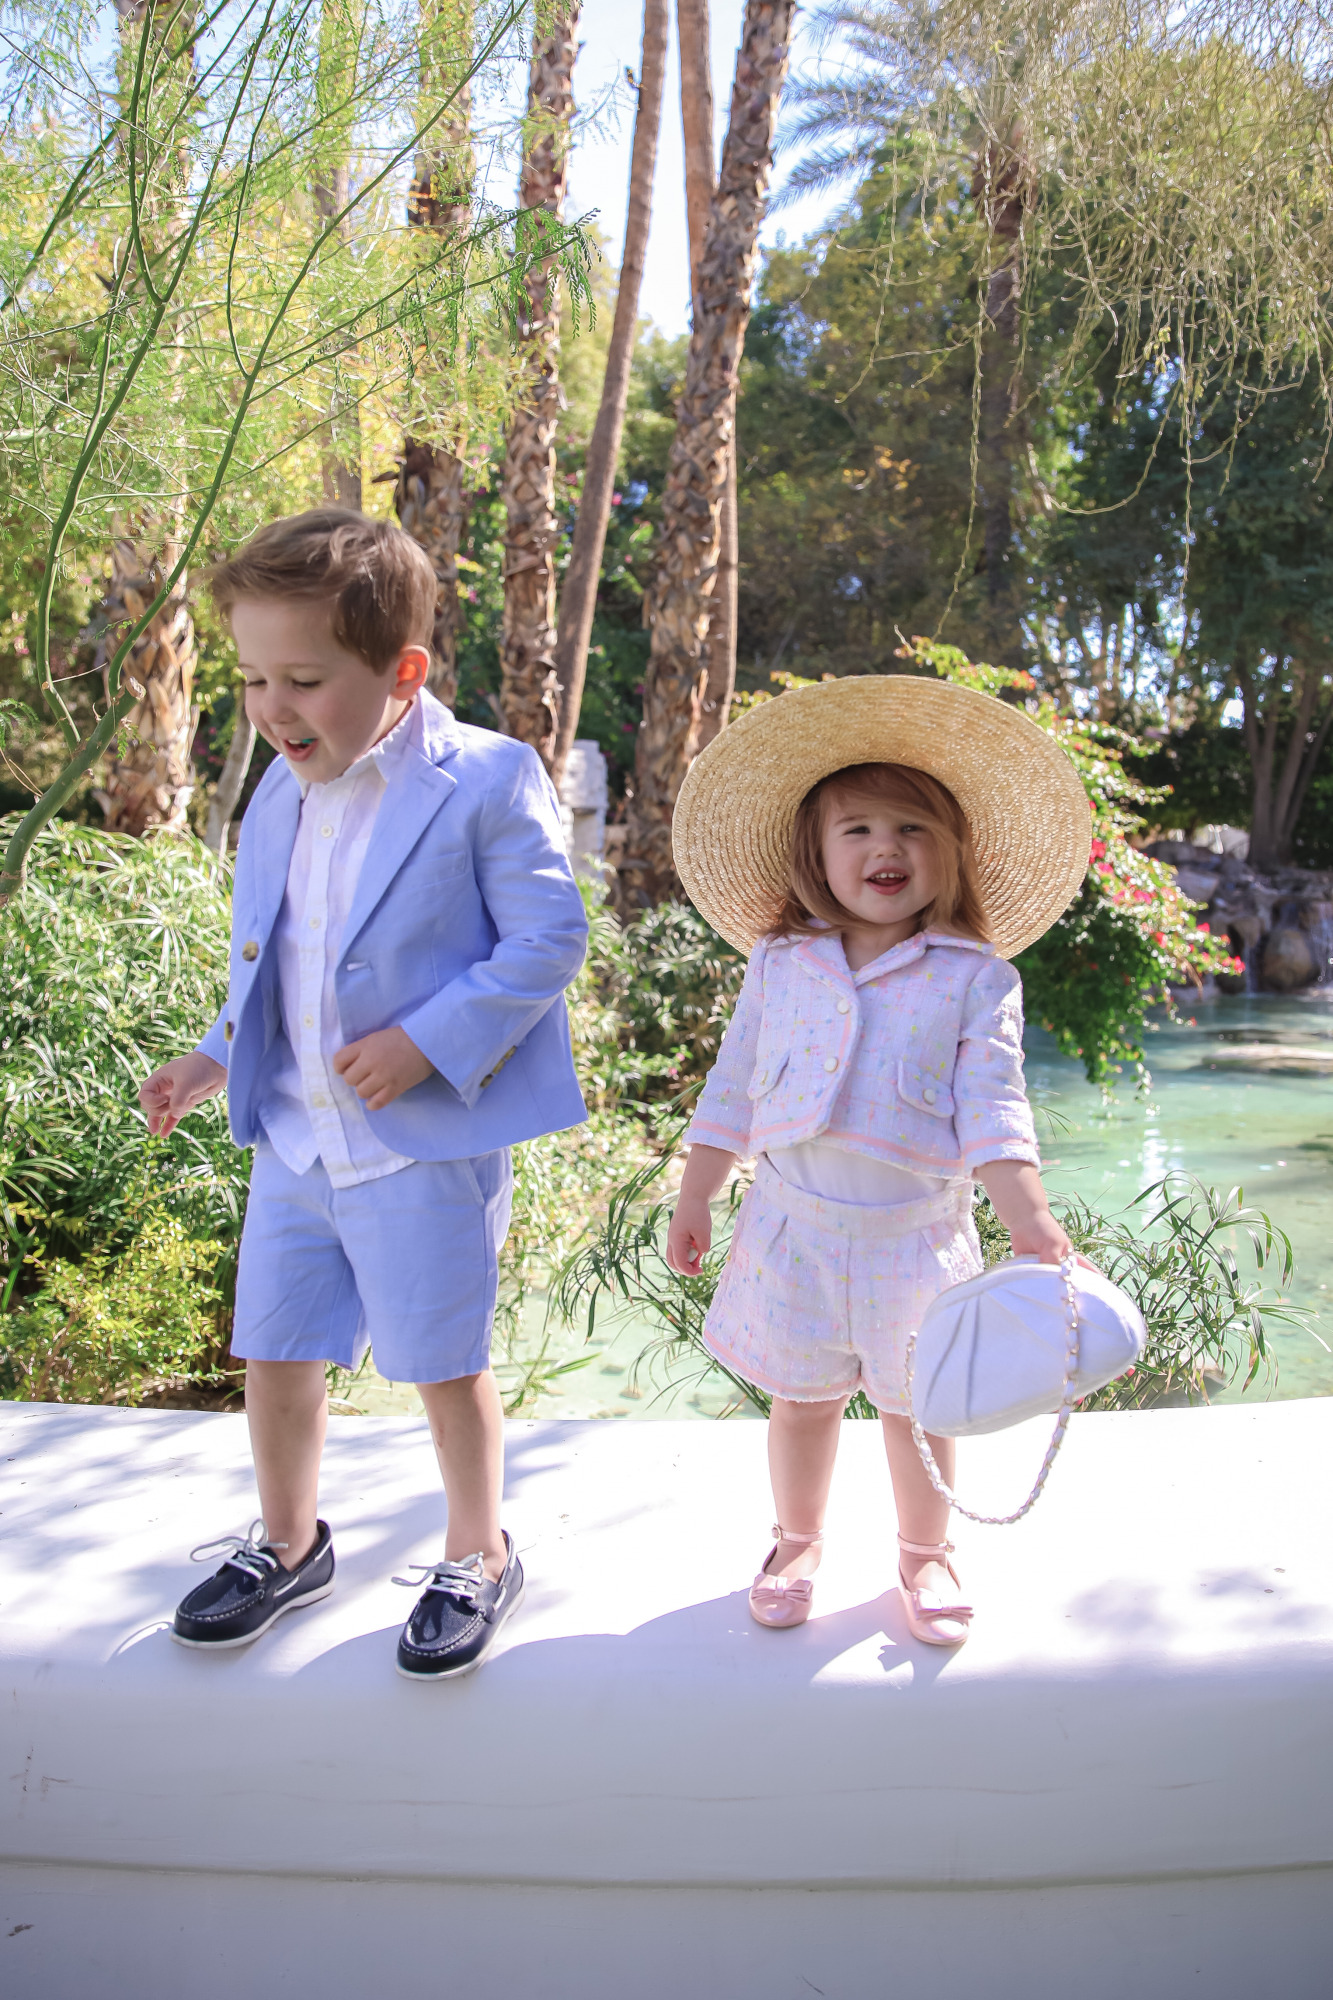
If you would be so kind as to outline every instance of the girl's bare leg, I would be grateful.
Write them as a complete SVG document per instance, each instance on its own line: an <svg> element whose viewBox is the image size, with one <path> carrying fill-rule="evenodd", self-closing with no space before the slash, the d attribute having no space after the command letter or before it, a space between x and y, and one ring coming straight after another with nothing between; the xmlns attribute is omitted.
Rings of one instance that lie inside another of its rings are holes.
<svg viewBox="0 0 1333 2000"><path fill-rule="evenodd" d="M907 1541L939 1544L947 1539L950 1506L933 1489L913 1440L908 1418L884 1413L882 1423L900 1533ZM909 1589L930 1589L956 1598L956 1592L941 1563L911 1555L900 1549L901 1574ZM955 1466L955 1439L926 1435L945 1484L953 1487Z"/></svg>
<svg viewBox="0 0 1333 2000"><path fill-rule="evenodd" d="M769 1422L768 1453L777 1521L790 1531L807 1533L822 1529L836 1455L840 1426L847 1399L842 1397L827 1402L790 1402L774 1398ZM782 1541L768 1571L769 1575L810 1576L819 1567L820 1548Z"/></svg>
<svg viewBox="0 0 1333 2000"><path fill-rule="evenodd" d="M481 1551L487 1576L498 1581L507 1559L500 1518L504 1463L503 1410L498 1386L490 1368L478 1374L442 1382L417 1385L427 1413L448 1502L445 1557L455 1562Z"/></svg>
<svg viewBox="0 0 1333 2000"><path fill-rule="evenodd" d="M261 1511L270 1542L278 1547L279 1558L289 1570L298 1567L314 1546L317 1534L318 1475L327 1422L326 1368L322 1361L251 1360L246 1363L245 1401Z"/></svg>

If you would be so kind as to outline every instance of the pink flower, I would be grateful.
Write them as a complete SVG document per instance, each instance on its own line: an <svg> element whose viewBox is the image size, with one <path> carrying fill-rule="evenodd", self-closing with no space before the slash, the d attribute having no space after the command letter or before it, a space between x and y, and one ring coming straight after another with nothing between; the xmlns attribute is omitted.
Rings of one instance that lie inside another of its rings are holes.
<svg viewBox="0 0 1333 2000"><path fill-rule="evenodd" d="M613 492L612 499L612 505L619 506L622 500L622 494L619 492Z"/></svg>
<svg viewBox="0 0 1333 2000"><path fill-rule="evenodd" d="M1105 841L1098 839L1094 839L1091 844L1090 855L1091 860L1098 860L1105 856L1107 850Z"/></svg>
<svg viewBox="0 0 1333 2000"><path fill-rule="evenodd" d="M1204 921L1198 923L1196 928L1199 933L1206 935L1210 935L1210 926L1208 922Z"/></svg>

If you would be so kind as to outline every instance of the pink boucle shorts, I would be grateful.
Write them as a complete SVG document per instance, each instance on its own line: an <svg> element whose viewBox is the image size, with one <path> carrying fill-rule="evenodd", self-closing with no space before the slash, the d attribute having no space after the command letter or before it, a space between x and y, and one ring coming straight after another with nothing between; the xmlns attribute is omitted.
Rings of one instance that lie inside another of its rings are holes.
<svg viewBox="0 0 1333 2000"><path fill-rule="evenodd" d="M785 1401L822 1401L849 1396L861 1387L880 1412L907 1414L904 1369L906 1342L928 1304L947 1288L980 1273L982 1262L967 1186L892 1207L825 1200L785 1182L766 1157L760 1157L754 1183L741 1205L726 1265L707 1317L704 1339L711 1353L732 1372Z"/></svg>

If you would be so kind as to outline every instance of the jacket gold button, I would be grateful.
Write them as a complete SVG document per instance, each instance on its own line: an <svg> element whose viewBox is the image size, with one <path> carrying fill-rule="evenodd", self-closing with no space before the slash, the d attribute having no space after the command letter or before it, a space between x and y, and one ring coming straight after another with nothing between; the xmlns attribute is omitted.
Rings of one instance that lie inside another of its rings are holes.
<svg viewBox="0 0 1333 2000"><path fill-rule="evenodd" d="M838 1000L836 1010L840 1015L847 1015L850 1011L850 1003L845 1000Z"/></svg>
<svg viewBox="0 0 1333 2000"><path fill-rule="evenodd" d="M936 1100L937 1092L933 1086L926 1086L922 1093L924 1102L929 1105L933 1105Z"/></svg>
<svg viewBox="0 0 1333 2000"><path fill-rule="evenodd" d="M231 1021L227 1021L224 1027L224 1040L229 1043L233 1040L234 1034L234 1025Z"/></svg>
<svg viewBox="0 0 1333 2000"><path fill-rule="evenodd" d="M824 1067L826 1071L831 1073L836 1071L839 1066L837 1057L830 1057L825 1060Z"/></svg>
<svg viewBox="0 0 1333 2000"><path fill-rule="evenodd" d="M245 942L242 948L241 957L247 962L253 962L259 957L259 947L257 942L252 939Z"/></svg>

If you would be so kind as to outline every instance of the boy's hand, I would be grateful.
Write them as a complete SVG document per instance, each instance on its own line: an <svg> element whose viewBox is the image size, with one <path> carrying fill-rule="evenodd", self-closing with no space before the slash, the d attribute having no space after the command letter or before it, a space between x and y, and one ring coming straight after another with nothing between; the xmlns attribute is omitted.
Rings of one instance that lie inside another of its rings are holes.
<svg viewBox="0 0 1333 2000"><path fill-rule="evenodd" d="M666 1260L671 1269L683 1275L697 1275L702 1259L711 1246L711 1213L708 1201L696 1195L691 1196L681 1191L668 1228Z"/></svg>
<svg viewBox="0 0 1333 2000"><path fill-rule="evenodd" d="M369 1110L376 1111L386 1107L406 1091L434 1073L434 1067L401 1027L396 1026L371 1033L344 1047L333 1058L333 1068L357 1093Z"/></svg>
<svg viewBox="0 0 1333 2000"><path fill-rule="evenodd" d="M201 1051L195 1051L162 1066L151 1074L139 1088L139 1101L146 1115L149 1132L157 1136L166 1137L188 1112L223 1089L227 1079L227 1069Z"/></svg>

